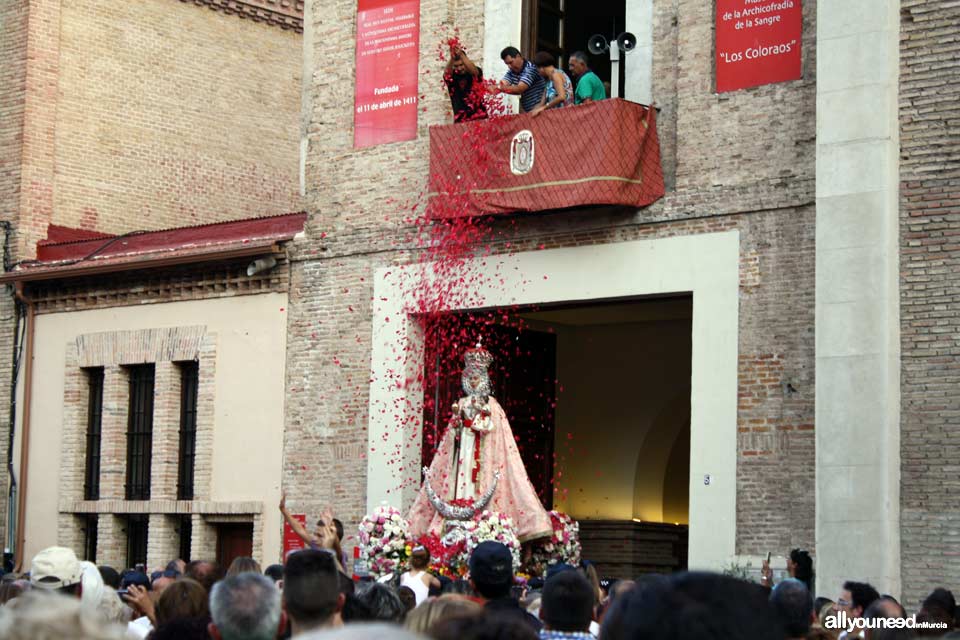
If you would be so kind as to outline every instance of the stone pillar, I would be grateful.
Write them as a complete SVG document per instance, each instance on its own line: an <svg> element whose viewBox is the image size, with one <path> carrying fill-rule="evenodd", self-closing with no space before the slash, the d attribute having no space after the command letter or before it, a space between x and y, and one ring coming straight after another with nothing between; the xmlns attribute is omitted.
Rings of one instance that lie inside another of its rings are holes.
<svg viewBox="0 0 960 640"><path fill-rule="evenodd" d="M122 367L114 365L104 367L102 424L101 428L101 449L100 494L101 499L125 499L126 463L126 440L129 388L128 375Z"/></svg>
<svg viewBox="0 0 960 640"><path fill-rule="evenodd" d="M79 367L76 343L72 342L66 347L66 368L64 378L64 415L61 442L61 464L59 490L60 500L81 500L84 496L85 469L87 448L86 441L88 414L89 384L86 372Z"/></svg>
<svg viewBox="0 0 960 640"><path fill-rule="evenodd" d="M84 524L81 516L70 513L61 512L58 516L58 521L57 544L74 550L80 560L88 559L84 557L84 543L85 539Z"/></svg>
<svg viewBox="0 0 960 640"><path fill-rule="evenodd" d="M191 559L196 560L215 560L217 548L217 531L215 525L208 523L204 517L194 513L192 523Z"/></svg>
<svg viewBox="0 0 960 640"><path fill-rule="evenodd" d="M869 581L882 593L900 594L899 479L899 417L898 130L899 2L892 0L852 0L817 3L816 292L816 545L817 595L837 597L844 579Z"/></svg>
<svg viewBox="0 0 960 640"><path fill-rule="evenodd" d="M194 500L211 500L213 469L214 421L217 349L217 335L212 333L206 333L202 339L199 350L197 413L194 480Z"/></svg>
<svg viewBox="0 0 960 640"><path fill-rule="evenodd" d="M620 52L620 63L625 69L625 85L622 89L622 96L626 99L648 105L653 102L653 83L654 19L653 0L632 0L626 3L626 31L632 32L637 38L636 48L630 53Z"/></svg>
<svg viewBox="0 0 960 640"><path fill-rule="evenodd" d="M160 361L155 364L155 385L153 425L151 478L151 500L175 500L177 495L179 448L180 382L180 370L174 363L167 361Z"/></svg>
<svg viewBox="0 0 960 640"><path fill-rule="evenodd" d="M100 514L98 521L97 564L112 566L121 572L126 566L126 553L127 541L125 529L125 523L122 517L111 514Z"/></svg>
<svg viewBox="0 0 960 640"><path fill-rule="evenodd" d="M163 569L169 561L177 558L179 554L179 537L176 531L177 528L175 518L162 514L152 514L149 516L148 533L147 566L149 570Z"/></svg>

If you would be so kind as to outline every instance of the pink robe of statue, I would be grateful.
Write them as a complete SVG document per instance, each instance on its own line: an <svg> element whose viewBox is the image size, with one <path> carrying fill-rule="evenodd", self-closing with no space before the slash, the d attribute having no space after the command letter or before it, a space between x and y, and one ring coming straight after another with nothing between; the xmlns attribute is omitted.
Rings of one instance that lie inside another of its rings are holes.
<svg viewBox="0 0 960 640"><path fill-rule="evenodd" d="M488 400L493 429L482 437L478 493L485 491L492 484L495 471L500 470L501 476L487 509L512 518L521 542L551 535L552 529L550 517L540 502L526 472L506 415L497 401L491 396ZM453 499L455 429L448 427L430 467L428 474L432 488L443 499L449 501ZM436 511L426 495L425 487L422 487L407 517L412 536L420 536L429 533L443 536L443 519Z"/></svg>

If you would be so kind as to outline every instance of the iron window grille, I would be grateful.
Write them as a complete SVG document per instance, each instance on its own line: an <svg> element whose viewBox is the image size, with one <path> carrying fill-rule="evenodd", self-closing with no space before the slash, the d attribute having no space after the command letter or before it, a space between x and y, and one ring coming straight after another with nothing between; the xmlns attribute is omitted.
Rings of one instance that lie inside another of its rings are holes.
<svg viewBox="0 0 960 640"><path fill-rule="evenodd" d="M177 495L180 500L194 500L194 488L196 445L197 415L198 389L198 376L199 372L198 363L194 362L185 362L180 365L181 381L181 395L179 441L178 478Z"/></svg>
<svg viewBox="0 0 960 640"><path fill-rule="evenodd" d="M86 438L84 486L84 500L99 500L100 486L100 461L104 371L103 367L86 369L88 392L88 404Z"/></svg>
<svg viewBox="0 0 960 640"><path fill-rule="evenodd" d="M83 520L84 548L84 559L92 563L96 563L97 548L98 540L98 518L97 514L87 514L82 516Z"/></svg>
<svg viewBox="0 0 960 640"><path fill-rule="evenodd" d="M192 520L190 515L181 515L179 519L179 558L187 562L191 561Z"/></svg>
<svg viewBox="0 0 960 640"><path fill-rule="evenodd" d="M133 568L139 565L145 565L147 557L148 531L148 516L144 514L133 514L127 516L126 520L127 538L127 566Z"/></svg>
<svg viewBox="0 0 960 640"><path fill-rule="evenodd" d="M127 468L125 492L127 500L148 500L150 495L151 460L152 452L152 427L153 417L155 369L153 364L129 367L129 403L127 441Z"/></svg>

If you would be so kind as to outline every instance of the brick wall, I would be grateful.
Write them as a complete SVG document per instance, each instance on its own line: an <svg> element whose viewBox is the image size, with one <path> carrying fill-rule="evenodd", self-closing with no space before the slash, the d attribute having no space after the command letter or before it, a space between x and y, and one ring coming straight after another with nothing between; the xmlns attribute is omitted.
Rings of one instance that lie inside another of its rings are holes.
<svg viewBox="0 0 960 640"><path fill-rule="evenodd" d="M813 393L814 188L815 1L805 2L804 79L720 96L712 94L712 5L690 0L672 3L655 3L654 97L661 107L660 126L669 193L663 200L640 212L602 208L493 222L497 239L493 252L519 251L739 229L741 234L740 375L744 391L756 393L754 401L739 408L738 553L786 552L792 546L813 547L814 512ZM352 150L353 45L354 1L342 0L307 5L307 59L317 70L306 89L309 148L307 161L308 237L293 249L289 337L284 481L294 509L312 514L331 501L349 528L365 511L365 461L351 454L365 447L370 358L372 275L378 267L409 261L414 246L404 220L427 178L428 161L426 125L449 121L447 98L437 87L442 64L436 61L434 33L442 24L460 25L468 49L480 48L483 3L475 0L454 5L436 0L421 0L421 108L418 140L356 151Z"/></svg>
<svg viewBox="0 0 960 640"><path fill-rule="evenodd" d="M13 221L20 195L20 185L24 103L25 99L27 18L26 4L18 0L0 0L0 23L3 27L0 31L0 57L4 62L0 67L0 221Z"/></svg>
<svg viewBox="0 0 960 640"><path fill-rule="evenodd" d="M31 256L36 239L44 237L47 223L117 232L161 228L280 213L299 209L298 180L301 38L297 32L171 0L148 0L132 3L103 0L82 0L75 2L32 2L29 23L31 62L27 77L26 136L36 144L24 149L24 183L31 185L21 200L20 250Z"/></svg>
<svg viewBox="0 0 960 640"><path fill-rule="evenodd" d="M711 94L711 11L694 2L680 2L676 9L657 3L654 41L667 43L655 51L656 100L664 107L661 122L666 169L676 161L676 191L650 209L637 213L562 214L502 223L498 229L515 249L562 246L741 228L745 256L741 311L741 379L752 385L750 361L777 352L780 369L762 373L767 394L755 406L741 407L741 445L738 551L759 553L769 547L813 545L813 304L813 220L812 201L813 105L813 26L808 24L803 81L753 90L719 98ZM355 522L364 509L365 464L337 459L337 451L362 446L366 438L367 374L369 363L371 275L377 267L404 261L402 231L385 225L408 213L387 200L417 192L427 173L425 122L445 121L445 97L434 88L437 71L432 42L424 35L421 44L421 90L425 95L419 140L352 152L352 46L346 45L347 33L331 39L333 23L354 19L352 2L313 6L314 39L310 44L314 65L322 62L331 73L313 77L307 183L313 241L300 244L291 289L285 477L298 510L311 512L332 499L347 522ZM446 18L447 4L424 0L420 8L424 34ZM465 27L480 21L481 2L459 5L453 21ZM753 123L774 120L743 142L739 119ZM719 214L768 208L772 211L727 217ZM804 11L811 22L816 8L809 2ZM670 105L683 105L679 117L670 115ZM772 435L756 430L751 421L760 421ZM468 30L464 41L475 48L479 45ZM787 147L788 154L771 154L770 149ZM783 513L784 504L796 504L792 514Z"/></svg>
<svg viewBox="0 0 960 640"><path fill-rule="evenodd" d="M957 123L960 113L960 78L957 67L957 44L943 34L954 32L960 20L960 6L946 0L905 0L901 3L900 92L901 184L900 236L901 358L901 553L904 602L915 603L938 585L955 589L960 582L960 512L956 498L960 489L960 444L956 438L960 427L960 244L960 140Z"/></svg>
<svg viewBox="0 0 960 640"><path fill-rule="evenodd" d="M19 0L0 0L0 58L3 62L0 66L0 222L11 224L15 219L21 192L21 170L20 163L23 147L23 119L25 96L27 49L27 13L25 3ZM10 297L4 296L0 298L0 318L12 318L0 323L0 392L5 398L9 395L11 367L3 364L11 362L13 350L13 324L14 305ZM0 418L0 460L5 464L7 459L9 411L4 411ZM0 513L6 514L10 475L4 471L0 483ZM0 539L6 540L6 517L0 517ZM6 242L6 231L0 234Z"/></svg>

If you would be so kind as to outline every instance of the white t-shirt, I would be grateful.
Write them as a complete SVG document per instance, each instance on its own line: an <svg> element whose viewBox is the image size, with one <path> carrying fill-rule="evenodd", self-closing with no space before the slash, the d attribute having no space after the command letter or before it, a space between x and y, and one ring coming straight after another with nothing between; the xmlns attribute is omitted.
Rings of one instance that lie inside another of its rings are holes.
<svg viewBox="0 0 960 640"><path fill-rule="evenodd" d="M402 574L400 582L402 586L407 586L413 591L416 597L416 603L418 606L429 597L429 586L423 581L424 571L415 571L410 570Z"/></svg>

